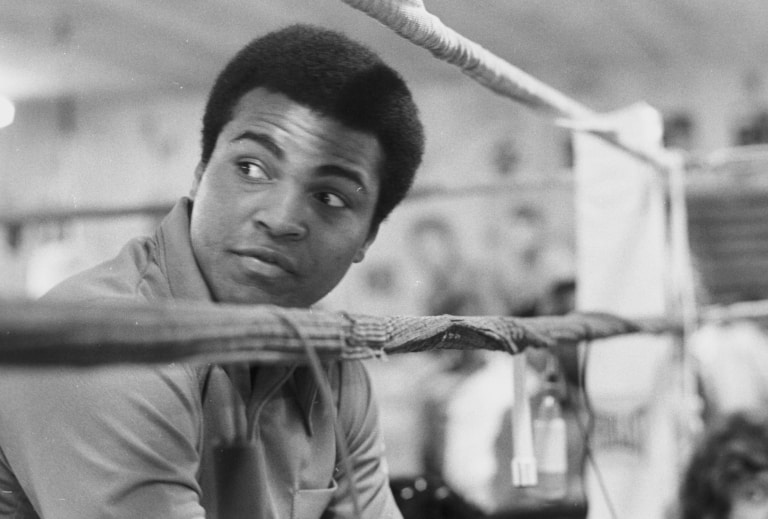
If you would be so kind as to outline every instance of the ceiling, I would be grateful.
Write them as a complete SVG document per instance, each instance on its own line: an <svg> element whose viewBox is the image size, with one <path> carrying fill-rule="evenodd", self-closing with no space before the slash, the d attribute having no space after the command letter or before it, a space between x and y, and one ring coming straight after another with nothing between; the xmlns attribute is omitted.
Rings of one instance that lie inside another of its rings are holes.
<svg viewBox="0 0 768 519"><path fill-rule="evenodd" d="M256 35L291 22L309 22L340 29L370 44L412 81L456 76L456 71L339 0L2 0L0 19L0 92L17 100L72 95L207 89L221 66L242 45ZM768 52L768 0L426 0L427 10L440 17L445 24L544 81L556 69L560 74L591 67L668 67L694 61L714 66L740 64L757 67Z"/></svg>

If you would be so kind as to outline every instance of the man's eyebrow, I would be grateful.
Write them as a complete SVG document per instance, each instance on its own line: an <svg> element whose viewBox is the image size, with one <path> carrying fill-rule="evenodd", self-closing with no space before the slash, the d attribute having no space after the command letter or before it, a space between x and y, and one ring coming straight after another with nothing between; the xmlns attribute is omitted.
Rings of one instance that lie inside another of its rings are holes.
<svg viewBox="0 0 768 519"><path fill-rule="evenodd" d="M355 169L333 164L329 164L319 167L318 172L319 176L324 177L335 177L342 178L355 184L364 192L368 192L368 187L365 181L365 175L359 171ZM284 151L270 135L249 130L246 130L235 137L231 142L237 142L243 140L249 140L257 143L266 148L279 159L283 159L285 155Z"/></svg>
<svg viewBox="0 0 768 519"><path fill-rule="evenodd" d="M368 192L368 187L365 181L365 176L360 172L355 169L353 169L337 165L330 164L321 167L317 170L320 177L338 177L353 183L357 185L362 192Z"/></svg>
<svg viewBox="0 0 768 519"><path fill-rule="evenodd" d="M270 135L262 133L259 133L248 130L243 132L233 139L232 142L237 142L243 140L249 140L257 143L266 148L279 159L284 158L284 151Z"/></svg>

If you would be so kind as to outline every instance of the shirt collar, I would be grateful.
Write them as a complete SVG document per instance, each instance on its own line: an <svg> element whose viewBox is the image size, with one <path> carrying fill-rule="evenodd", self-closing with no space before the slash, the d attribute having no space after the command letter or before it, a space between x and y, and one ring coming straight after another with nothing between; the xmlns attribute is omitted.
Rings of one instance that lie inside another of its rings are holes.
<svg viewBox="0 0 768 519"><path fill-rule="evenodd" d="M172 296L176 300L212 301L213 299L195 259L190 238L190 219L192 207L192 200L184 196L175 205L160 225L156 233L161 266L166 274Z"/></svg>

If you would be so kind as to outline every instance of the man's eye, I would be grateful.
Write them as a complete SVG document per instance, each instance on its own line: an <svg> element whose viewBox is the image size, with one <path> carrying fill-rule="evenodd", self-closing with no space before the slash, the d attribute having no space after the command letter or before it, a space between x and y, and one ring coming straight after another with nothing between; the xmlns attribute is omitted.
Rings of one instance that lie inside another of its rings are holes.
<svg viewBox="0 0 768 519"><path fill-rule="evenodd" d="M248 177L254 179L268 179L269 177L266 172L264 168L261 164L254 162L248 161L238 162L238 167L243 174Z"/></svg>
<svg viewBox="0 0 768 519"><path fill-rule="evenodd" d="M317 199L321 202L331 207L342 208L347 207L347 203L339 196L333 193L327 192L322 192L317 194Z"/></svg>

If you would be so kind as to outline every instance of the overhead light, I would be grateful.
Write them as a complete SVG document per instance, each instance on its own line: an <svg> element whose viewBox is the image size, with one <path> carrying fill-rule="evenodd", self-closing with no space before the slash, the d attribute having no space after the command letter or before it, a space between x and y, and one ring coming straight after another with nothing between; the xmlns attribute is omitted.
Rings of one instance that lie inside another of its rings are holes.
<svg viewBox="0 0 768 519"><path fill-rule="evenodd" d="M15 107L12 101L6 97L0 95L0 128L6 127L13 123L15 115Z"/></svg>

